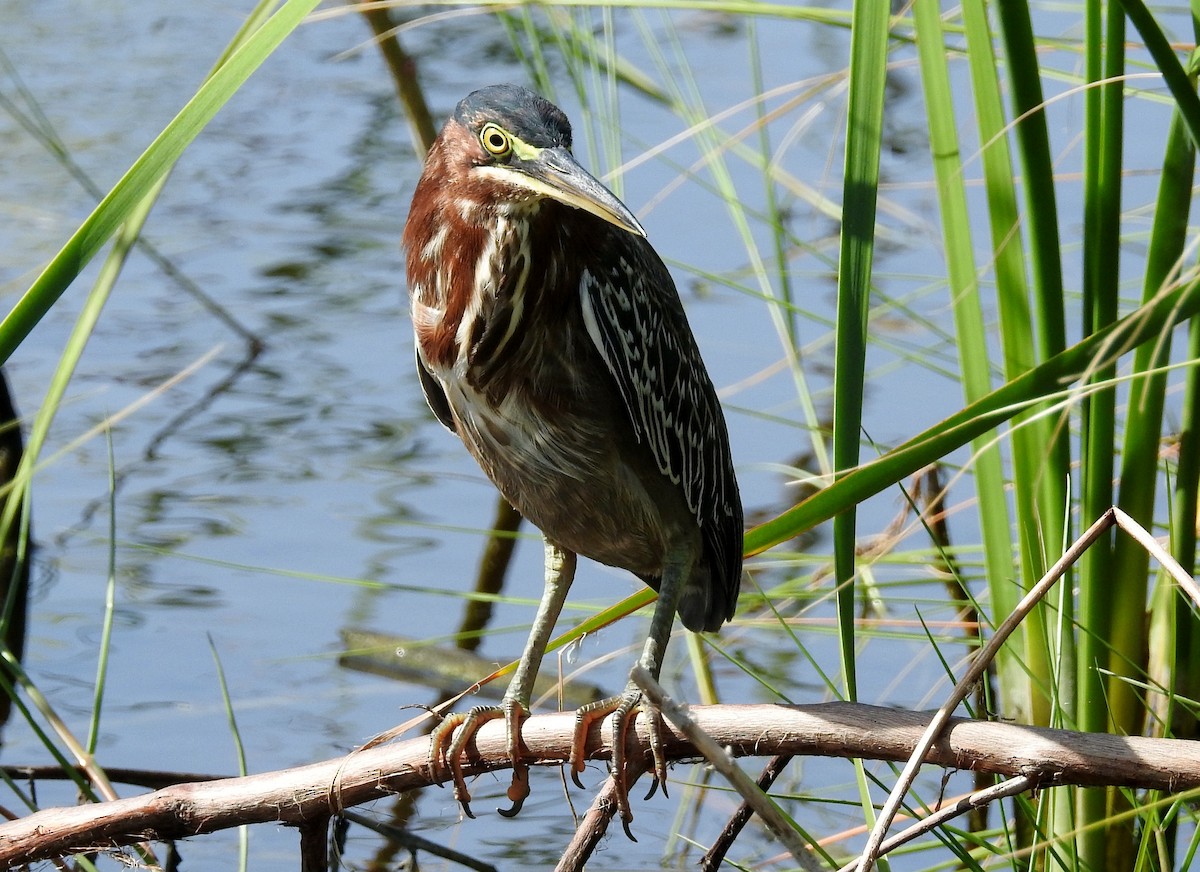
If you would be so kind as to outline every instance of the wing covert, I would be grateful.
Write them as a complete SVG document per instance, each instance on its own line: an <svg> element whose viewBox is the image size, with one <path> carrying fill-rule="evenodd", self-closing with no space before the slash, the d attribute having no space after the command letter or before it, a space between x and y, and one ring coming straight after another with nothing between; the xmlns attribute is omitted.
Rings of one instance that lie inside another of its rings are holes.
<svg viewBox="0 0 1200 872"><path fill-rule="evenodd" d="M648 445L660 471L682 489L687 505L700 526L715 573L721 580L731 614L740 583L742 539L742 507L733 470L725 420L669 272L647 241L635 247L621 246L622 255L600 245L579 283L585 326L616 383L638 439Z"/></svg>

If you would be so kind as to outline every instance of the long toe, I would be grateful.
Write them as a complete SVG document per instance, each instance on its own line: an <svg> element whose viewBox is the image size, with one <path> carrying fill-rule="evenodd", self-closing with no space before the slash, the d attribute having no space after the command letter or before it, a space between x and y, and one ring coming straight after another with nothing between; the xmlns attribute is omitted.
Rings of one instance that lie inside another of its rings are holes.
<svg viewBox="0 0 1200 872"><path fill-rule="evenodd" d="M448 752L453 742L455 730L467 719L467 713L452 713L444 718L430 734L430 748L427 760L428 776L430 780L440 784L439 774L444 770L449 770Z"/></svg>
<svg viewBox="0 0 1200 872"><path fill-rule="evenodd" d="M431 736L430 769L435 775L441 769L448 769L454 788L454 795L468 818L475 818L470 808L470 795L463 772L463 756L468 745L485 723L505 716L505 710L500 706L480 706L471 709L467 713L451 715L441 723Z"/></svg>
<svg viewBox="0 0 1200 872"><path fill-rule="evenodd" d="M631 726L635 723L639 707L640 693L631 696L627 690L613 714L612 771L611 776L614 782L616 804L626 834L631 840L636 841L629 827L633 817L629 801L629 784L627 760L625 751L628 732Z"/></svg>
<svg viewBox="0 0 1200 872"><path fill-rule="evenodd" d="M653 759L654 782L647 795L648 799L661 785L665 795L666 767L661 715L642 695L637 686L631 684L622 694L584 706L577 710L570 760L572 778L576 785L583 788L578 775L583 771L587 753L587 741L591 727L609 714L613 715L611 739L611 777L613 781L616 806L626 833L634 841L629 825L633 817L629 800L630 774L629 759L626 752L629 731L635 725L638 713L643 712L649 717L650 748Z"/></svg>
<svg viewBox="0 0 1200 872"><path fill-rule="evenodd" d="M579 789L586 789L578 776L585 770L587 755L587 741L592 726L618 709L622 702L624 695L618 695L587 704L577 709L571 750L569 760L572 780Z"/></svg>
<svg viewBox="0 0 1200 872"><path fill-rule="evenodd" d="M504 817L515 817L520 811L526 798L530 795L529 776L529 767L522 752L520 732L522 720L529 714L527 708L517 700L506 697L502 704L506 726L507 750L512 766L512 780L506 794L511 804L508 809L496 809Z"/></svg>

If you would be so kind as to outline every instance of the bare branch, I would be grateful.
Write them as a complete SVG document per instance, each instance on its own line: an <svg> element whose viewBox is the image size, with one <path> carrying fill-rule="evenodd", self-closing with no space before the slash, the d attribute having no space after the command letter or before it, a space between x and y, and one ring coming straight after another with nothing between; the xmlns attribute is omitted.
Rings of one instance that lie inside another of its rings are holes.
<svg viewBox="0 0 1200 872"><path fill-rule="evenodd" d="M945 728L952 713L986 672L990 664L1013 631L1021 624L1029 613L1062 576L1095 541L1115 524L1114 509L1110 508L1085 531L1019 602L982 649L975 653L966 674L959 680L946 700L934 715L889 795L875 822L856 868L859 872L871 872L878 857L888 829L925 756L925 750L933 745Z"/></svg>
<svg viewBox="0 0 1200 872"><path fill-rule="evenodd" d="M719 869L729 849L751 818L753 811L748 803L743 802L735 812L699 863L702 872L712 872ZM793 758L787 754L773 756L763 769L756 781L758 788L764 792L768 791Z"/></svg>
<svg viewBox="0 0 1200 872"><path fill-rule="evenodd" d="M379 798L431 784L426 768L427 737L356 751L344 757L287 770L207 782L177 785L136 797L75 807L48 809L0 826L0 868L88 850L146 840L177 839L251 823L278 822L297 826ZM999 723L953 719L925 758L933 765L1012 776L1025 775L1036 788L1060 784L1119 785L1175 792L1200 786L1200 742L1091 734ZM901 761L908 758L930 720L930 715L856 704L828 703L808 706L699 706L688 709L692 720L735 756L814 755ZM532 762L557 766L569 758L575 715L570 712L532 717L523 723L521 738ZM486 724L468 750L468 775L506 768L508 762L504 723ZM665 752L670 760L696 759L700 755L683 734L667 724L664 730ZM612 735L608 719L593 726L588 742L589 758L606 759L610 754L600 739ZM647 751L648 732L641 719L628 738L639 745L632 757L640 760Z"/></svg>
<svg viewBox="0 0 1200 872"><path fill-rule="evenodd" d="M701 728L690 716L686 707L668 697L661 686L644 667L639 664L633 667L631 677L651 702L673 726L680 730L714 768L729 781L801 867L809 872L820 872L823 867L788 819L766 794L737 766L731 754Z"/></svg>
<svg viewBox="0 0 1200 872"><path fill-rule="evenodd" d="M618 810L616 793L617 785L610 775L605 781L582 820L555 868L555 872L581 872L607 830L608 825ZM627 784L631 788L639 777L649 769L651 763L640 756L629 760L626 774Z"/></svg>

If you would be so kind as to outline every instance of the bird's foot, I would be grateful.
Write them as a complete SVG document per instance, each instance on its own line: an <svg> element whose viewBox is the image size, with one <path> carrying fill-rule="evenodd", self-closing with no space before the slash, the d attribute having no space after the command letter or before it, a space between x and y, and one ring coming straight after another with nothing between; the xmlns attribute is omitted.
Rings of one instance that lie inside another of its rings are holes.
<svg viewBox="0 0 1200 872"><path fill-rule="evenodd" d="M626 737L639 712L645 713L649 719L650 749L653 760L654 781L644 799L649 799L661 785L665 797L667 777L661 713L644 698L639 688L631 682L622 694L581 707L577 710L570 761L572 779L577 786L584 787L579 778L585 764L587 734L592 724L612 714L611 774L614 784L617 807L626 835L635 842L629 826L633 818L629 801L628 768L626 754Z"/></svg>
<svg viewBox="0 0 1200 872"><path fill-rule="evenodd" d="M511 761L513 774L507 794L512 804L509 809L497 809L503 816L512 817L518 813L529 794L528 764L523 760L520 748L520 724L528 713L527 707L518 700L506 697L500 705L478 706L465 713L455 713L445 718L432 733L428 763L430 778L435 780L440 768L450 772L455 796L467 818L475 818L470 806L470 795L463 772L464 751L483 725L492 720L505 718L507 730L507 752Z"/></svg>

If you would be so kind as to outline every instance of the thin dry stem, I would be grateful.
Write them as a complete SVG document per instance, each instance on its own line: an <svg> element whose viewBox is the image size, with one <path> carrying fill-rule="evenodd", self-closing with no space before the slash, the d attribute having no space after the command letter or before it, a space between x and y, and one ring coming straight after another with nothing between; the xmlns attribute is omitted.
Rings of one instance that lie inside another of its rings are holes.
<svg viewBox="0 0 1200 872"><path fill-rule="evenodd" d="M1062 576L1095 541L1115 524L1131 535L1162 563L1186 592L1200 604L1200 591L1195 582L1146 530L1123 511L1113 506L1091 525L1022 599L984 647L975 655L968 670L936 713L903 769L880 814L859 860L844 869L856 872L870 872L882 850L884 837L919 769L925 756L944 730L952 713L984 674L1001 647L1016 628Z"/></svg>
<svg viewBox="0 0 1200 872"><path fill-rule="evenodd" d="M688 714L687 707L672 700L649 672L639 664L631 672L631 677L650 701L676 728L680 730L716 771L722 774L766 824L773 834L785 847L801 867L809 872L821 872L822 866L787 818L774 803L736 763L730 753L697 725Z"/></svg>

